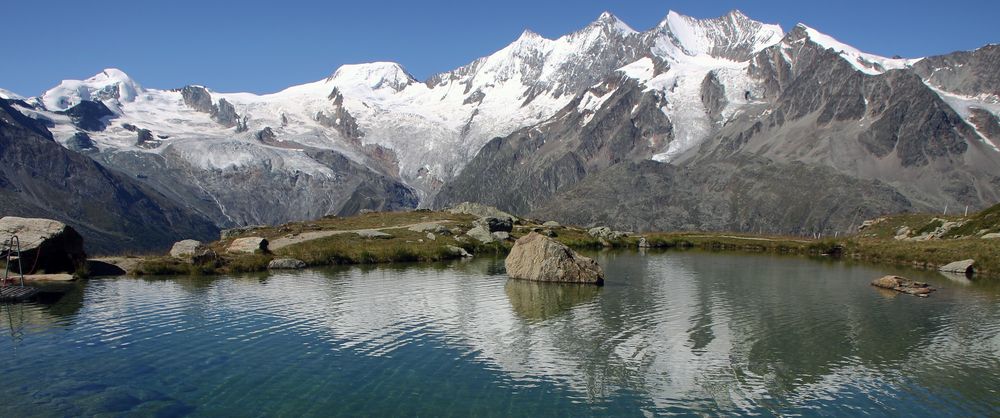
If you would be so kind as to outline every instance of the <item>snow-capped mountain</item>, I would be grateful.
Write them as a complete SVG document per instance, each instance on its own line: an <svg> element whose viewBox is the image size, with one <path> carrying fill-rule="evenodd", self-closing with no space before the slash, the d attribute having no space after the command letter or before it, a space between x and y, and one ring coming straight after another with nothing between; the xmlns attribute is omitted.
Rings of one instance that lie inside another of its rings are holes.
<svg viewBox="0 0 1000 418"><path fill-rule="evenodd" d="M135 178L222 225L278 222L367 209L388 209L445 204L460 199L482 200L523 213L539 209L549 198L619 163L651 161L685 167L718 163L722 155L759 158L782 164L795 162L832 169L837 174L860 180L885 180L909 202L884 209L925 208L953 198L978 206L998 196L1000 174L996 170L1000 102L995 71L999 60L996 45L943 58L895 59L864 53L802 24L786 34L779 26L755 21L736 10L716 19L697 19L670 12L656 27L638 32L608 12L574 33L550 40L527 30L505 48L462 67L418 82L400 64L383 62L342 66L326 78L271 94L225 93L203 86L163 89L146 88L119 70L109 69L88 79L65 81L37 98L23 98L1 90L0 96L25 115L45 123L57 142ZM956 185L930 181L943 167L987 178L971 182L973 191L949 192ZM523 170L497 180L498 168L530 144L535 172ZM922 143L898 151L893 137L915 132L946 145L928 148ZM529 199L484 198L530 193L520 178L547 191ZM918 112L915 104L942 107L937 113ZM925 160L937 171L911 172ZM924 95L901 95L902 85ZM823 121L836 113L836 128ZM820 122L805 117L819 111ZM869 152L859 160L858 146ZM897 106L904 99L915 106Z"/></svg>

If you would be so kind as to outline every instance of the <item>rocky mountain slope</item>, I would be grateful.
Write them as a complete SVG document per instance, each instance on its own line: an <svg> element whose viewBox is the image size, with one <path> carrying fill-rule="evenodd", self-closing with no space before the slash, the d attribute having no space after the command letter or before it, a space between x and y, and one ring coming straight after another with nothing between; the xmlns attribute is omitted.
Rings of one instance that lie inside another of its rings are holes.
<svg viewBox="0 0 1000 418"><path fill-rule="evenodd" d="M207 240L217 236L219 230L212 222L180 205L163 195L56 143L44 126L16 111L9 100L0 99L0 206L4 215L61 219L79 231L85 238L86 249L92 253L108 253L126 250L141 251L160 250L185 237L196 237Z"/></svg>
<svg viewBox="0 0 1000 418"><path fill-rule="evenodd" d="M941 83L921 78L917 60L888 59L863 53L801 24L773 44L734 61L707 53L685 53L637 60L607 77L603 85L578 95L579 102L600 101L597 109L567 106L552 119L490 142L457 178L444 187L434 203L440 207L466 200L481 201L515 212L581 224L603 223L630 229L717 229L789 233L848 232L866 217L882 213L943 208L946 204L983 207L1000 199L1000 154L989 133L995 132L998 97L992 90L968 97L969 86L990 86L990 52L995 47L928 60L962 68L961 82L939 76ZM670 165L659 166L649 159Z"/></svg>
<svg viewBox="0 0 1000 418"><path fill-rule="evenodd" d="M23 98L2 90L17 111L51 133L55 141L129 177L218 225L272 224L363 210L392 210L478 201L522 215L536 215L583 224L603 222L622 229L682 228L751 229L803 233L849 229L856 221L885 212L939 208L947 204L983 207L1000 200L1000 96L996 76L1000 63L1000 48L991 44L978 50L920 59L892 59L864 53L802 24L785 33L779 26L760 23L736 11L715 19L695 19L671 12L654 28L638 32L607 12L579 31L551 40L527 31L502 50L421 82L393 62L342 66L325 79L264 95L217 92L200 85L167 90L146 88L119 70L109 69L87 80L65 81L36 98Z"/></svg>

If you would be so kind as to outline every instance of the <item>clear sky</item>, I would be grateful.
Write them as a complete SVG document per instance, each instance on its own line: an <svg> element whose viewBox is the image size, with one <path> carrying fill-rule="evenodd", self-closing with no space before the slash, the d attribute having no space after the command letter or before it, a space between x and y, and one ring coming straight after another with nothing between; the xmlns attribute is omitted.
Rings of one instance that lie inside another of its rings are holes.
<svg viewBox="0 0 1000 418"><path fill-rule="evenodd" d="M800 21L869 53L915 57L971 49L1000 41L1000 0L894 0L790 1L674 0L670 1L516 0L489 1L395 0L341 2L288 0L223 2L208 0L151 0L53 1L5 0L0 20L5 41L0 49L0 86L23 95L35 96L64 79L83 79L111 66L124 70L145 87L171 88L200 83L218 91L274 92L289 86L322 79L342 64L376 61L397 61L419 79L466 64L476 58L493 52L514 41L525 28L552 39L582 27L608 9L638 31L654 27L670 10L700 18L719 16L734 8L757 20L780 25L787 31Z"/></svg>

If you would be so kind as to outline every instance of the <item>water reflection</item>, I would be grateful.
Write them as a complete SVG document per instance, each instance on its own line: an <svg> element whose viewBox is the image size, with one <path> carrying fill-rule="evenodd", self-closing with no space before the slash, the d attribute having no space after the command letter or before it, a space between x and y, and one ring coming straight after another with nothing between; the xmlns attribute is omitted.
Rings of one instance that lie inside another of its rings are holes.
<svg viewBox="0 0 1000 418"><path fill-rule="evenodd" d="M959 415L987 415L997 407L994 389L1000 385L1000 291L975 283L958 287L935 275L907 272L907 276L943 287L930 298L898 297L867 285L872 278L893 272L865 266L787 258L651 251L647 254L608 252L592 254L609 272L605 287L554 284L508 280L502 273L502 258L443 264L342 268L221 278L129 279L95 280L52 306L22 305L23 312L5 310L4 319L16 332L0 348L29 346L39 354L62 346L63 357L42 355L37 367L60 367L71 361L77 374L60 379L119 379L141 372L168 393L183 384L191 405L252 405L246 394L308 388L344 398L370 399L357 405L369 413L385 404L423 405L426 416L445 413L429 403L442 391L454 398L504 403L512 415L536 410L557 391L560 408L596 408L609 413L726 411L736 413L793 414L818 408L831 415L917 413L930 404ZM127 349L135 362L117 366L80 364L73 354L112 358ZM65 326L65 335L44 339L45 327ZM287 415L310 414L304 405L282 410ZM5 368L5 375L26 370Z"/></svg>
<svg viewBox="0 0 1000 418"><path fill-rule="evenodd" d="M554 317L568 311L574 307L594 300L599 294L601 286L578 284L546 283L513 279L509 279L505 284L504 289L513 310L519 317L531 321L539 321Z"/></svg>

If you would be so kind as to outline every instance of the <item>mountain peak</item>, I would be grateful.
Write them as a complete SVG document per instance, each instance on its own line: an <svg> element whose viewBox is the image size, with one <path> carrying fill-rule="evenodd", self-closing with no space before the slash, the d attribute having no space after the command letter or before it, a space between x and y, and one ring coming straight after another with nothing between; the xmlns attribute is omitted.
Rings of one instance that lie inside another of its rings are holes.
<svg viewBox="0 0 1000 418"><path fill-rule="evenodd" d="M85 80L64 80L56 87L44 93L42 97L43 104L50 110L64 110L83 101L128 102L134 101L143 88L125 72L116 68L107 68Z"/></svg>
<svg viewBox="0 0 1000 418"><path fill-rule="evenodd" d="M339 68L329 77L327 81L346 86L365 86L373 90L388 88L399 91L416 81L400 64L393 62L370 62L372 63L352 64L344 65Z"/></svg>
<svg viewBox="0 0 1000 418"><path fill-rule="evenodd" d="M605 11L589 26L604 27L625 35L639 33L619 19L619 18L608 11Z"/></svg>
<svg viewBox="0 0 1000 418"><path fill-rule="evenodd" d="M664 36L657 48L660 55L677 57L681 54L693 56L705 55L732 60L741 61L748 59L750 55L769 46L780 42L784 34L780 26L756 21L748 17L738 10L734 10L721 17L709 19L699 19L683 15L671 10L657 28Z"/></svg>

